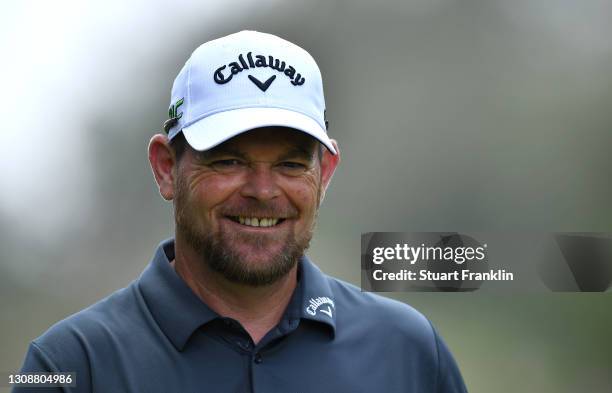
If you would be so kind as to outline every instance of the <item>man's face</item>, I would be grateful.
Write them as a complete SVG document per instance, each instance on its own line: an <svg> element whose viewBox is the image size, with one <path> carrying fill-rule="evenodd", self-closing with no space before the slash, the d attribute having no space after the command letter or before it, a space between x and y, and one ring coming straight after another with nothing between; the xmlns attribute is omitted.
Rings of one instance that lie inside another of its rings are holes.
<svg viewBox="0 0 612 393"><path fill-rule="evenodd" d="M208 151L200 152L188 149L177 164L175 186L175 213L177 234L202 258L202 262L231 281L254 286L270 284L289 272L309 245L323 189L317 140L301 132L280 128L262 128L243 133Z"/></svg>

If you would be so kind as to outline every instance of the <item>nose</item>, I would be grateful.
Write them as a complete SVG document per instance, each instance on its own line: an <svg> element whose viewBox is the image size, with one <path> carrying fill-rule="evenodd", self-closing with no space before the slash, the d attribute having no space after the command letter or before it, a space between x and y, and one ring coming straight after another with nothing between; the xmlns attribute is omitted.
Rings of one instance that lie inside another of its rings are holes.
<svg viewBox="0 0 612 393"><path fill-rule="evenodd" d="M264 164L256 164L251 167L246 175L246 180L240 191L241 196L248 198L253 198L262 201L270 200L276 198L281 194L281 190L277 183L273 172L269 166Z"/></svg>

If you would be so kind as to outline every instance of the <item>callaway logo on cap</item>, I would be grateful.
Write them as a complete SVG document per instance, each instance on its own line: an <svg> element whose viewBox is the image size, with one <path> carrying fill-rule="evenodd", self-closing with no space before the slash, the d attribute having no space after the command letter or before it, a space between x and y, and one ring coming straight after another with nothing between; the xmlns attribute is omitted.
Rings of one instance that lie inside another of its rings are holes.
<svg viewBox="0 0 612 393"><path fill-rule="evenodd" d="M336 152L326 132L325 107L321 75L316 62L304 49L274 35L252 31L242 31L203 44L194 51L179 73L174 82L168 120L164 127L172 140L181 130L189 144L196 150L207 150L243 132L256 128L270 126L290 127L307 133L319 140L332 154Z"/></svg>

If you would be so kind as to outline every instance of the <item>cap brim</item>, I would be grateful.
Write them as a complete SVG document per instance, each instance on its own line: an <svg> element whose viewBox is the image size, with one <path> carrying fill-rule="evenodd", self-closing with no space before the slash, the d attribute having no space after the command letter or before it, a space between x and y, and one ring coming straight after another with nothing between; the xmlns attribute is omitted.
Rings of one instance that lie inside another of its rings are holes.
<svg viewBox="0 0 612 393"><path fill-rule="evenodd" d="M263 127L276 126L292 128L307 133L318 140L333 154L337 154L335 149L324 129L313 119L300 113L285 109L261 107L263 108L244 108L220 112L206 117L182 129L185 137L190 146L199 151L207 150L216 146L233 137L250 130Z"/></svg>

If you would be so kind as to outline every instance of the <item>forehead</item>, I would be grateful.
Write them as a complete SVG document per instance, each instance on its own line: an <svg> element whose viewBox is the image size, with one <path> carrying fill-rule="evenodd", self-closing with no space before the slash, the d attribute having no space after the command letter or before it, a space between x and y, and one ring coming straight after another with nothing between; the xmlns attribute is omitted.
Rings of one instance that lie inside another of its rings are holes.
<svg viewBox="0 0 612 393"><path fill-rule="evenodd" d="M315 151L318 141L310 135L294 129L282 127L265 127L247 131L207 151L210 153L230 151L237 151L254 154L263 153L277 153L282 154L291 151L300 151L304 153L311 154Z"/></svg>

